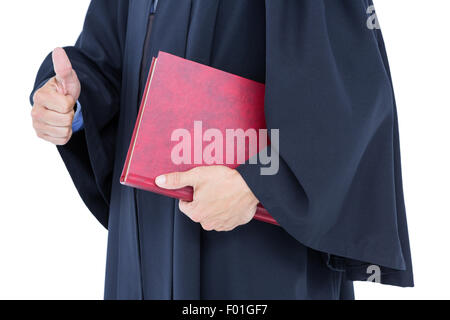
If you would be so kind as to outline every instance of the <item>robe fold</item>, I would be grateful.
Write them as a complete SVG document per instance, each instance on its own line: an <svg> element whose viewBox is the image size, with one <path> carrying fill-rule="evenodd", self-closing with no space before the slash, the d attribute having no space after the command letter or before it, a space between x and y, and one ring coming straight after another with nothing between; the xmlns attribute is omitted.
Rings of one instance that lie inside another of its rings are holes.
<svg viewBox="0 0 450 320"><path fill-rule="evenodd" d="M80 100L85 128L74 134L69 143L58 149L79 193L92 213L109 231L105 289L105 299L353 299L353 280L367 280L371 275L368 268L374 265L381 270L381 283L403 286L413 286L412 269L402 188L396 106L381 30L367 28L367 10L373 3L367 0L160 0L152 24L151 34L147 34L151 1L138 0L92 0L82 32L75 46L65 48L82 85ZM277 175L260 175L260 165L244 164L237 169L261 202L282 226L253 221L230 232L206 232L180 212L176 200L121 185L119 180L135 123L142 89L141 70L148 73L149 61L161 50L266 84L265 112L268 128L280 130L279 156L281 165ZM34 89L54 75L52 61L49 55L40 68Z"/></svg>

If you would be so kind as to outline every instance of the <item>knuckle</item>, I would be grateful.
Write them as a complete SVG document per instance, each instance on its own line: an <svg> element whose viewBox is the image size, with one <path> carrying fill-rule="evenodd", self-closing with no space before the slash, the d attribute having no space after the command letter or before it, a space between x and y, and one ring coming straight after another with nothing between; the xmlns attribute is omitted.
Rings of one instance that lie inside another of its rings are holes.
<svg viewBox="0 0 450 320"><path fill-rule="evenodd" d="M77 72L73 69L72 70L72 71L74 79L76 79L79 83L79 80Z"/></svg>
<svg viewBox="0 0 450 320"><path fill-rule="evenodd" d="M74 116L71 112L70 114L65 115L62 119L61 123L63 126L67 126L68 127L72 125Z"/></svg>
<svg viewBox="0 0 450 320"><path fill-rule="evenodd" d="M191 220L193 220L195 222L200 223L203 219L201 218L203 218L200 212L198 211L193 211L190 216Z"/></svg>
<svg viewBox="0 0 450 320"><path fill-rule="evenodd" d="M34 106L31 110L31 117L34 119L38 119L39 117L39 108L35 106L35 108Z"/></svg>
<svg viewBox="0 0 450 320"><path fill-rule="evenodd" d="M67 144L68 144L68 143L70 140L70 138L66 138L68 139L63 139L59 145L63 146Z"/></svg>
<svg viewBox="0 0 450 320"><path fill-rule="evenodd" d="M179 203L179 210L184 213L187 214L188 214L188 209L187 204L181 201Z"/></svg>
<svg viewBox="0 0 450 320"><path fill-rule="evenodd" d="M214 229L212 225L208 223L202 223L201 225L204 230L207 231L212 231Z"/></svg>
<svg viewBox="0 0 450 320"><path fill-rule="evenodd" d="M67 135L65 137L66 141L67 139L66 143L67 143L69 142L71 138L73 133L71 128L69 128Z"/></svg>
<svg viewBox="0 0 450 320"><path fill-rule="evenodd" d="M33 96L33 101L36 105L36 103L40 103L42 100L42 98L43 94L42 89L40 89L36 91Z"/></svg>
<svg viewBox="0 0 450 320"><path fill-rule="evenodd" d="M216 231L221 232L225 231L225 227L222 225L219 226L215 228Z"/></svg>
<svg viewBox="0 0 450 320"><path fill-rule="evenodd" d="M63 134L65 138L69 138L71 135L72 131L70 127L65 127L63 130Z"/></svg>
<svg viewBox="0 0 450 320"><path fill-rule="evenodd" d="M170 185L174 185L175 186L179 184L181 180L181 176L180 172L176 172L171 175L170 175L168 180Z"/></svg>
<svg viewBox="0 0 450 320"><path fill-rule="evenodd" d="M68 113L72 110L73 110L74 105L72 105L67 102L68 103L64 103L64 104L61 108L62 112L64 113Z"/></svg>
<svg viewBox="0 0 450 320"><path fill-rule="evenodd" d="M71 108L72 109L73 109L76 103L75 99L70 95L67 95L66 98L66 100L68 104Z"/></svg>

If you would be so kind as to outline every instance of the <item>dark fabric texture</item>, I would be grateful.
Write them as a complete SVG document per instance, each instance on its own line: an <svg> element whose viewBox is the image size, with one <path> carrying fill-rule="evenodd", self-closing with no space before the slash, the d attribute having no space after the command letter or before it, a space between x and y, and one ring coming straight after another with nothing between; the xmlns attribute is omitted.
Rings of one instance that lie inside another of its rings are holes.
<svg viewBox="0 0 450 320"><path fill-rule="evenodd" d="M308 247L333 255L329 261L336 268L347 272L347 276L353 280L367 280L367 267L374 264L381 267L383 283L405 286L413 285L410 252L402 188L395 101L381 31L366 28L367 17L364 13L372 2L366 1L283 1L282 5L274 1L266 1L267 45L266 60L266 118L269 129L279 129L281 138L278 152L282 161L278 175L268 176L258 175L259 167L252 165L242 166L239 170L265 207L290 234Z"/></svg>
<svg viewBox="0 0 450 320"><path fill-rule="evenodd" d="M367 8L372 2L361 0L286 0L282 1L236 0L160 0L149 34L150 1L92 0L84 27L76 46L65 48L82 83L81 103L85 129L75 134L67 146L58 148L79 192L89 209L109 231L105 299L353 299L352 280L368 279L367 266L374 264L382 267L382 283L412 286L412 273L401 181L397 120L390 76L380 31L366 28ZM268 127L280 129L280 172L274 176L261 176L258 165L242 165L239 170L260 201L280 223L281 227L255 221L226 233L206 232L180 212L176 200L120 185L119 179L136 119L142 85L140 74L148 72L149 62L161 50L266 84L266 115ZM51 58L47 57L38 74L35 87L53 75Z"/></svg>

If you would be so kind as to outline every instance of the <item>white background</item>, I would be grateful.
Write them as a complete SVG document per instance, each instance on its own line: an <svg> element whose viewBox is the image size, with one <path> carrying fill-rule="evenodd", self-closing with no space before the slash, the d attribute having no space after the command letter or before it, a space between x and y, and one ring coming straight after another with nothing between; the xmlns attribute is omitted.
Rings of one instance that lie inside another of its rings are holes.
<svg viewBox="0 0 450 320"><path fill-rule="evenodd" d="M31 125L28 97L38 68L44 57L56 46L72 45L80 32L89 0L32 0L26 1L0 1L1 50L0 55L0 100L2 109L0 115L1 167L0 200L0 299L102 299L106 255L107 233L84 206L75 189L67 172L54 147L36 138ZM450 263L449 245L450 241L450 111L450 51L448 31L450 16L450 1L446 0L377 0L376 5L390 60L399 111L405 192L416 284L415 289L404 289L367 283L356 283L356 296L360 299L450 299L448 270Z"/></svg>

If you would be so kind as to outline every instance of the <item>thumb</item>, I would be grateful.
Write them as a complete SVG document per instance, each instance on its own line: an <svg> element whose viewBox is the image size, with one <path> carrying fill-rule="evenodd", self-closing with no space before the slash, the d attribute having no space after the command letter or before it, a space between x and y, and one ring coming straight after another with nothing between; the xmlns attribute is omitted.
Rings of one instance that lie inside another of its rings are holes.
<svg viewBox="0 0 450 320"><path fill-rule="evenodd" d="M198 178L197 173L192 170L185 172L176 172L162 175L156 178L155 182L158 186L162 188L171 190L172 189L179 189L188 186L194 187Z"/></svg>
<svg viewBox="0 0 450 320"><path fill-rule="evenodd" d="M54 71L56 75L56 79L58 84L58 92L65 95L68 93L67 90L68 83L72 80L74 74L71 63L64 49L60 48L55 48L52 54L52 58L54 67Z"/></svg>

